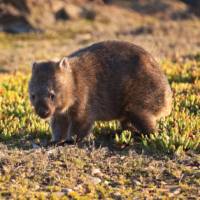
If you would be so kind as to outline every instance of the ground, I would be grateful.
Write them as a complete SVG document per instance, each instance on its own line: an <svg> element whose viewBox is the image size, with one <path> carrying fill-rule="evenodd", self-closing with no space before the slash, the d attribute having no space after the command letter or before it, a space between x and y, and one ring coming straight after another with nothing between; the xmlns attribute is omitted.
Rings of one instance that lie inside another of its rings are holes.
<svg viewBox="0 0 200 200"><path fill-rule="evenodd" d="M190 14L183 3L173 3L170 12L163 12L143 13L144 8L138 7L134 9L127 7L128 1L120 1L113 5L107 6L97 5L97 16L95 20L78 19L66 22L60 22L54 27L50 27L43 33L12 35L0 33L0 147L0 199L7 199L198 199L200 183L200 67L200 45L199 41L200 29L200 19ZM115 39L133 42L145 48L158 60L170 83L173 93L173 110L170 116L158 122L158 131L147 137L143 136L139 137L127 131L121 131L118 122L97 122L93 128L93 132L81 145L68 145L57 147L43 147L50 139L50 132L48 123L38 118L32 110L28 97L27 86L30 75L30 64L35 60L58 59L81 47L99 40Z"/></svg>

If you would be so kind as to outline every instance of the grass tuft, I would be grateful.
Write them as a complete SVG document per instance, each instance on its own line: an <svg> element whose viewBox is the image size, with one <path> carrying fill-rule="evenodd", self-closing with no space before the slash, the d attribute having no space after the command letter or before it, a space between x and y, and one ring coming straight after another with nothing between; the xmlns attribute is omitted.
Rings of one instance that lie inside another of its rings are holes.
<svg viewBox="0 0 200 200"><path fill-rule="evenodd" d="M179 154L189 150L199 151L200 147L200 95L199 97L200 89L200 76L198 68L200 68L200 61L196 55L196 60L189 61L184 64L173 63L168 61L164 61L162 65L170 81L173 92L173 110L170 116L163 119L158 123L158 131L153 133L149 136L144 136L141 138L140 145L145 149L152 152L157 152L173 154L174 153ZM34 114L29 101L27 88L29 76L20 73L13 75L10 74L2 76L0 84L0 95L1 93L0 102L0 139L5 142L13 140L15 145L22 142L27 145L30 138L49 139L50 135L50 131L48 123L40 119ZM111 140L110 142L115 144L120 147L133 144L134 142L132 132L125 130L120 133L122 134L114 134L120 127L119 123L111 121L112 122L96 122L93 130L96 136L102 133L112 134Z"/></svg>

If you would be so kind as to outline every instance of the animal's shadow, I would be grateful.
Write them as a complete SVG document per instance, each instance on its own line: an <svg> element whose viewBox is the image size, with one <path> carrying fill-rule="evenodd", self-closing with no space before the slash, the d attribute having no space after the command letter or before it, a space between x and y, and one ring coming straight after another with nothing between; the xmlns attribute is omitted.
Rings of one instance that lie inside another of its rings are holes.
<svg viewBox="0 0 200 200"><path fill-rule="evenodd" d="M126 151L130 149L133 149L139 152L141 149L139 144L141 139L141 136L136 134L132 134L131 140L135 141L129 144L123 143L125 144L119 144L115 141L115 137L116 133L119 137L122 131L121 129L115 130L110 129L112 128L102 128L100 132L98 133L93 132L81 141L79 142L67 141L59 143L50 143L51 137L50 133L40 132L41 133L36 132L38 131L24 134L15 134L14 136L0 137L0 142L7 146L8 149L12 149L16 148L22 150L30 150L38 148L46 148L44 149L55 148L61 146L65 147L75 145L79 147L80 148L91 149L96 148L94 149L102 148L106 147L109 151L115 151L117 152Z"/></svg>
<svg viewBox="0 0 200 200"><path fill-rule="evenodd" d="M101 132L97 135L93 133L88 137L79 143L63 142L59 144L50 144L51 137L50 133L40 132L42 133L28 133L22 136L19 133L19 137L13 136L6 140L0 137L0 144L3 144L3 149L6 145L6 149L13 150L32 151L39 150L48 151L53 149L66 148L76 148L88 150L92 152L93 150L97 150L102 148L106 148L110 154L115 155L125 156L129 156L131 152L134 154L150 156L157 160L160 160L168 158L173 158L173 155L160 152L151 152L145 149L141 142L142 136L138 134L132 134L133 143L129 144L119 145L114 140L115 134L121 134L121 130L117 130L113 131L112 129L106 128L101 130Z"/></svg>

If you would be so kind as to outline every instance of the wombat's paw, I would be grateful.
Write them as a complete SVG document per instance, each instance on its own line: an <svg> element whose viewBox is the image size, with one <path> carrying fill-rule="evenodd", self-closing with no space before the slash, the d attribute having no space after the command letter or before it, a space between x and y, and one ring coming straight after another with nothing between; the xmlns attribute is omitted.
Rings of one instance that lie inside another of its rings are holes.
<svg viewBox="0 0 200 200"><path fill-rule="evenodd" d="M64 140L66 141L62 142L64 146L66 144L69 145L74 145L76 143L75 140L71 140L73 139L69 140Z"/></svg>
<svg viewBox="0 0 200 200"><path fill-rule="evenodd" d="M75 141L73 140L67 140L63 141L51 141L45 146L48 147L56 147L60 146L71 145L75 144Z"/></svg>
<svg viewBox="0 0 200 200"><path fill-rule="evenodd" d="M56 145L60 142L56 141L52 141L48 142L48 143L43 146L45 147L49 147L58 146Z"/></svg>

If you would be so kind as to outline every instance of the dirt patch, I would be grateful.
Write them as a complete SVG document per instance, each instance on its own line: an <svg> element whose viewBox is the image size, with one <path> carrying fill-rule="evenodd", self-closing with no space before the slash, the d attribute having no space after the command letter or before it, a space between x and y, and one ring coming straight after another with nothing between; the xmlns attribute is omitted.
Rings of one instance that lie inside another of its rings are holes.
<svg viewBox="0 0 200 200"><path fill-rule="evenodd" d="M199 131L199 88L200 44L199 40L200 30L200 24L199 19L189 12L186 6L178 1L160 1L161 6L165 11L149 10L146 0L140 7L132 7L132 1L116 1L112 0L107 6L100 4L91 7L87 7L88 17L68 19L67 13L65 9L58 13L58 18L67 18L63 20L58 20L53 26L48 24L44 32L37 32L15 35L0 33L0 121L0 199L80 199L155 199L159 198L176 199L197 199L199 195L200 174ZM69 145L58 147L45 148L38 145L50 139L50 133L48 124L36 117L30 106L27 94L27 81L31 63L35 60L59 59L82 47L97 41L110 39L125 40L142 46L156 57L167 76L174 94L174 105L172 115L165 120L159 123L159 132L148 138L137 138L133 137L133 141L128 145L119 144L116 149L115 130L110 131L114 124L97 124L93 138L88 138L81 146ZM31 11L25 6L20 8L25 15L36 10ZM35 28L34 19L30 18L28 22ZM149 5L156 5L155 1L149 1ZM48 17L41 14L42 18ZM22 70L23 74L17 72ZM91 12L95 9L95 14Z"/></svg>
<svg viewBox="0 0 200 200"><path fill-rule="evenodd" d="M141 198L152 198L163 197L174 198L178 197L185 198L195 198L199 195L198 186L198 182L200 178L198 174L199 158L191 155L180 158L169 159L166 157L160 157L158 158L135 153L134 150L127 151L113 152L109 151L105 148L94 149L91 145L87 148L81 149L74 146L62 147L50 149L34 149L26 151L14 150L7 150L6 146L1 145L0 164L0 178L1 198L5 198L15 199L16 197L31 198L42 198L40 197L50 198L54 197L58 199L65 196L74 199L80 199L83 197L91 199L108 198L114 199Z"/></svg>

